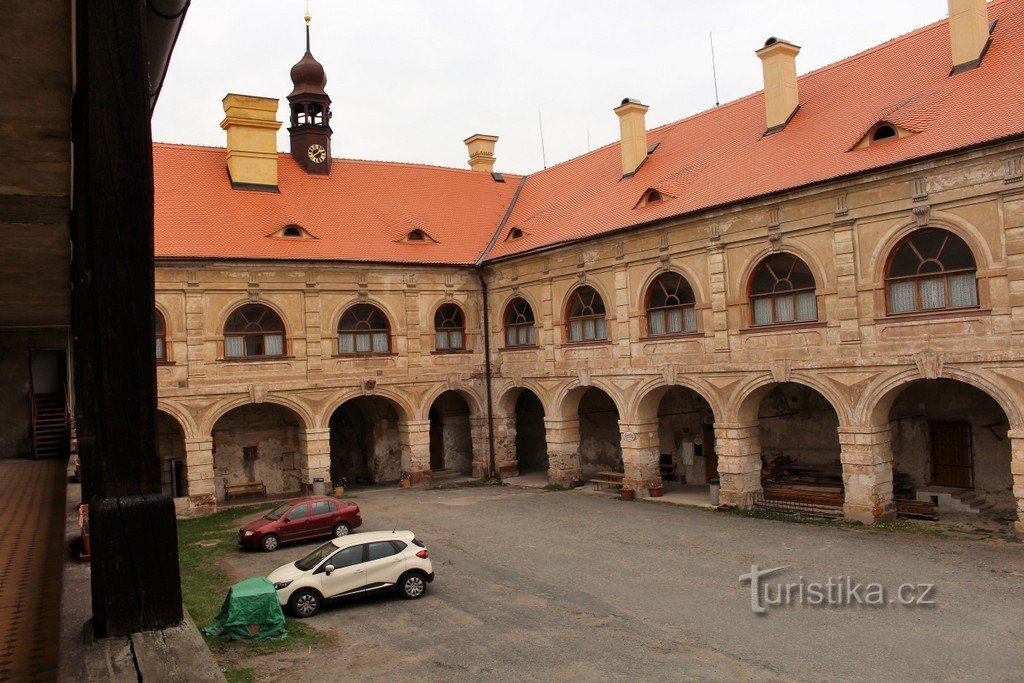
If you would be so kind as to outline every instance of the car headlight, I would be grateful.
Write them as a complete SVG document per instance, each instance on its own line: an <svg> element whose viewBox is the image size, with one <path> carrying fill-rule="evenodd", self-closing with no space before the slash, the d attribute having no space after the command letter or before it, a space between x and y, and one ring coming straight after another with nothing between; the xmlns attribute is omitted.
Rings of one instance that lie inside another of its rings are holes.
<svg viewBox="0 0 1024 683"><path fill-rule="evenodd" d="M292 582L290 579L289 581L285 581L279 582L274 583L274 588L277 590L282 590L288 587Z"/></svg>
<svg viewBox="0 0 1024 683"><path fill-rule="evenodd" d="M254 535L254 531L250 530L246 530L245 532L244 530L244 536L247 537Z"/></svg>

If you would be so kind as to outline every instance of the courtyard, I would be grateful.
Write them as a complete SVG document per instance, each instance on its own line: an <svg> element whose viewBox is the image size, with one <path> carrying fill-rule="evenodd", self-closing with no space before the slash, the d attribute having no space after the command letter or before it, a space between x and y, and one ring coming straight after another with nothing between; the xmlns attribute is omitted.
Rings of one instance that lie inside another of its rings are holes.
<svg viewBox="0 0 1024 683"><path fill-rule="evenodd" d="M325 636L255 653L231 646L218 653L224 667L250 670L254 678L406 680L729 679L907 679L1018 678L1024 616L1024 546L1006 537L970 538L942 536L934 525L913 526L915 534L741 517L716 511L617 500L613 496L579 491L546 491L494 486L446 489L365 489L355 494L366 522L360 530L413 529L430 550L437 577L424 599L411 602L389 596L359 599L330 606L315 618L302 622ZM837 576L881 584L894 593L901 583L934 584L930 606L778 606L760 615L751 612L751 587L738 579L752 567L789 567L766 582L824 581ZM234 550L218 555L233 581L266 574L317 545L309 542L269 554ZM234 523L225 526L221 544L233 544Z"/></svg>

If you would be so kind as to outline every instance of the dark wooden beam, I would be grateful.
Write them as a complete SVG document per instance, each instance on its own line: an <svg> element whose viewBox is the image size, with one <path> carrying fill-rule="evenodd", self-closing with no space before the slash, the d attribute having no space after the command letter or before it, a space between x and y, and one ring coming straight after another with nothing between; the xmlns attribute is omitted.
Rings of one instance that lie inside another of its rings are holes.
<svg viewBox="0 0 1024 683"><path fill-rule="evenodd" d="M160 472L155 440L156 383L153 344L154 277L153 270L153 179L148 66L145 39L145 0L76 0L77 86L72 109L74 153L74 197L72 219L72 318L77 425L83 469L83 497L89 501L93 548L92 571L93 624L99 636L118 635L179 624L182 614L173 500L160 493Z"/></svg>

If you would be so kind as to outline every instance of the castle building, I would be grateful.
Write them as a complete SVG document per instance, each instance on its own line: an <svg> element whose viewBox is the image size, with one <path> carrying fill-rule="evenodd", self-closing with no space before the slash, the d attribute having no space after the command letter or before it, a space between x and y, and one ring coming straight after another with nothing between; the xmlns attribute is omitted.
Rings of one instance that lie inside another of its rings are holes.
<svg viewBox="0 0 1024 683"><path fill-rule="evenodd" d="M308 50L291 72L294 88L288 96L290 154L276 152L278 100L232 94L224 98L226 149L157 143L155 147L157 335L160 443L165 485L183 512L206 510L238 493L317 491L345 481L428 483L440 470L506 478L534 470L565 486L614 469L641 495L665 474L693 485L720 482L722 502L749 508L779 473L837 493L845 517L868 522L895 517L902 500L916 497L1014 519L1024 531L1024 0L950 0L950 18L798 78L798 45L772 37L756 52L764 71L764 91L649 131L644 103L625 98L615 109L622 140L526 177L495 172L496 135L466 138L470 170L351 160L331 154L346 147L343 109L333 113L325 71Z"/></svg>

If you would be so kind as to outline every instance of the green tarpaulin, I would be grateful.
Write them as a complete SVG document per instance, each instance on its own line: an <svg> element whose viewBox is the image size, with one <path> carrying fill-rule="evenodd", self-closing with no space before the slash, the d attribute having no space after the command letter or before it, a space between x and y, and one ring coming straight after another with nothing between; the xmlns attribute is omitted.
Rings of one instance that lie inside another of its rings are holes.
<svg viewBox="0 0 1024 683"><path fill-rule="evenodd" d="M214 619L202 632L209 636L225 635L236 640L273 638L286 636L285 617L279 604L273 584L265 578L254 578L237 583L231 587L218 615Z"/></svg>

